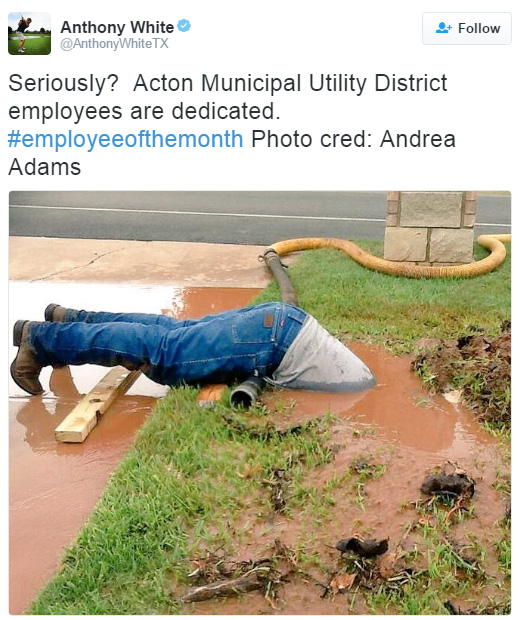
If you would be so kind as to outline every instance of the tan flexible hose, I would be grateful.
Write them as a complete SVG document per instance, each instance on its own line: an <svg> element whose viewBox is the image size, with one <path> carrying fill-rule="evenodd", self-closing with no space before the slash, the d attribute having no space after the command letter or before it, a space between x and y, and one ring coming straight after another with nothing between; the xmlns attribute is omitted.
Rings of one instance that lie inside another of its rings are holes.
<svg viewBox="0 0 520 620"><path fill-rule="evenodd" d="M488 256L476 262L457 266L429 266L408 264L391 261L377 257L367 252L351 241L334 238L305 238L286 240L275 243L269 247L281 256L297 251L322 248L336 248L344 252L356 262L369 269L390 275L414 278L472 277L491 272L504 262L506 255L506 250L504 242L511 242L511 234L498 234L494 235L482 235L477 238L477 243L491 252Z"/></svg>

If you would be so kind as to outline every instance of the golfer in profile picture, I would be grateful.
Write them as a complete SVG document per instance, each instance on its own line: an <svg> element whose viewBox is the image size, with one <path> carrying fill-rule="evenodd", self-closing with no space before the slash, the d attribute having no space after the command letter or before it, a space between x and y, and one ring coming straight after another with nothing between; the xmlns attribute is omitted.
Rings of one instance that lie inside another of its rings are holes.
<svg viewBox="0 0 520 620"><path fill-rule="evenodd" d="M18 49L18 53L25 53L24 45L25 43L25 36L24 32L30 25L33 19L29 18L25 19L22 15L18 23L18 27L16 31L17 36L20 41Z"/></svg>

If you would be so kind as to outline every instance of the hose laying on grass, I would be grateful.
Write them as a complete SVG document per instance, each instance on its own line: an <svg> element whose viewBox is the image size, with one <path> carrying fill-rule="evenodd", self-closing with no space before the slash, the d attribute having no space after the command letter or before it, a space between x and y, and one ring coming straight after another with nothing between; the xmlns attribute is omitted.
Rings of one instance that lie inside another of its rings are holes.
<svg viewBox="0 0 520 620"><path fill-rule="evenodd" d="M306 238L294 239L277 242L266 249L262 257L279 286L282 302L297 306L297 296L291 281L282 264L280 257L296 251L323 248L336 248L344 252L356 262L367 268L390 275L419 279L424 278L473 277L487 273L495 269L504 262L506 255L506 249L504 243L511 241L511 234L480 235L476 242L481 246L490 251L489 255L483 259L473 263L456 266L438 267L413 265L394 262L377 257L367 252L351 241L334 238ZM241 397L244 393L247 398L236 398L235 406L241 404L249 407L258 397L260 390L255 391L253 398L246 389L248 381L238 387L234 392Z"/></svg>
<svg viewBox="0 0 520 620"><path fill-rule="evenodd" d="M506 248L504 243L511 241L511 234L498 234L494 235L482 235L477 238L477 243L491 252L488 256L476 262L455 266L430 266L399 263L377 257L367 252L351 241L334 238L305 238L286 240L274 243L263 253L263 258L276 280L280 288L282 300L293 305L297 305L295 292L291 282L281 264L280 257L296 251L323 248L336 248L342 251L359 264L369 269L390 275L419 279L424 278L473 277L491 272L504 262L506 255Z"/></svg>

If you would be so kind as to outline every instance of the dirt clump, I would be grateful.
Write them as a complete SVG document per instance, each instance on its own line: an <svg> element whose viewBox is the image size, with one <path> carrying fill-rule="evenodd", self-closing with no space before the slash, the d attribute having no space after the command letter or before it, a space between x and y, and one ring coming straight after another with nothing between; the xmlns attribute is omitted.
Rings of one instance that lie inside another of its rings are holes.
<svg viewBox="0 0 520 620"><path fill-rule="evenodd" d="M511 615L511 604L508 602L500 602L496 604L482 607L475 607L463 609L459 606L455 605L452 601L448 600L443 604L449 615Z"/></svg>
<svg viewBox="0 0 520 620"><path fill-rule="evenodd" d="M465 471L461 469L455 464L447 462L434 473L427 475L421 486L421 492L427 495L438 496L443 496L455 498L466 494L469 498L473 497L475 490L475 482Z"/></svg>
<svg viewBox="0 0 520 620"><path fill-rule="evenodd" d="M511 321L504 321L499 335L493 338L486 336L480 328L473 326L456 340L445 340L433 342L423 342L424 348L417 354L412 362L412 367L436 393L449 393L455 390L459 390L466 405L474 411L480 421L498 424L509 428L511 423Z"/></svg>
<svg viewBox="0 0 520 620"><path fill-rule="evenodd" d="M370 539L365 540L355 537L340 540L336 545L336 549L343 553L350 551L361 557L369 558L381 555L387 551L388 551L388 538L380 540Z"/></svg>
<svg viewBox="0 0 520 620"><path fill-rule="evenodd" d="M342 553L336 562L336 567L332 570L330 578L320 598L333 598L338 594L344 594L355 586L357 591L361 590L366 592L370 591L399 589L409 582L412 578L420 575L422 571L410 566L403 560L406 556L402 548L406 535L398 543L393 553L388 553L389 539L376 540L372 539L364 540L354 537L339 541L335 548Z"/></svg>

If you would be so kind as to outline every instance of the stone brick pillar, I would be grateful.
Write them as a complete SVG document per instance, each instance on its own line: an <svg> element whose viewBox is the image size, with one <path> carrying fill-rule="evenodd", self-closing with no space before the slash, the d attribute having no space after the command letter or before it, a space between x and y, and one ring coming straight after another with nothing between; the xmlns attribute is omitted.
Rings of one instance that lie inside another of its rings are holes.
<svg viewBox="0 0 520 620"><path fill-rule="evenodd" d="M473 243L476 214L476 192L387 192L387 216L384 247L384 259L430 265L470 263L473 259Z"/></svg>

